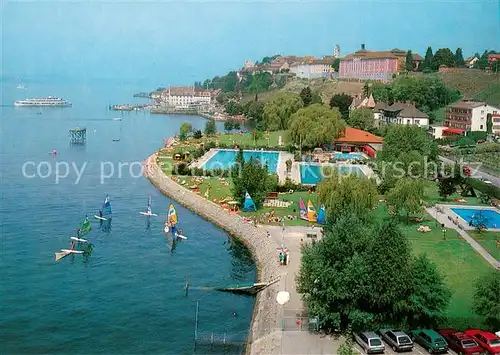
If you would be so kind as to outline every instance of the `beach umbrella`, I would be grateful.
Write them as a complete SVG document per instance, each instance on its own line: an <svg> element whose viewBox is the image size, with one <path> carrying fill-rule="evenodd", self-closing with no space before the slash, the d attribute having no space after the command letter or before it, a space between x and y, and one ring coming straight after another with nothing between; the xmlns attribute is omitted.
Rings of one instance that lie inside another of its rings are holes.
<svg viewBox="0 0 500 355"><path fill-rule="evenodd" d="M278 303L278 304L283 305L290 301L290 296L289 292L285 291L281 291L279 292L278 293L276 299Z"/></svg>

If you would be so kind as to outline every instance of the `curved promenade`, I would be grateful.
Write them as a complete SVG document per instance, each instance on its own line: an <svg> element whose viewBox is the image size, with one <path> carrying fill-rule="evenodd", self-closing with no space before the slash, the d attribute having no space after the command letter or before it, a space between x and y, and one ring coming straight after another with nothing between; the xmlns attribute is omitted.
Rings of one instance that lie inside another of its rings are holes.
<svg viewBox="0 0 500 355"><path fill-rule="evenodd" d="M252 254L257 267L259 281L272 281L280 276L279 266L277 262L277 245L272 239L267 237L267 233L265 229L243 222L239 216L229 213L216 204L203 198L197 194L176 183L166 176L157 164L157 151L145 161L144 175L163 193L209 221L217 225L245 244ZM277 331L279 326L278 322L281 311L275 299L278 291L278 282L261 291L256 298L249 337L249 346L246 351L251 354L275 354L280 343L281 332Z"/></svg>

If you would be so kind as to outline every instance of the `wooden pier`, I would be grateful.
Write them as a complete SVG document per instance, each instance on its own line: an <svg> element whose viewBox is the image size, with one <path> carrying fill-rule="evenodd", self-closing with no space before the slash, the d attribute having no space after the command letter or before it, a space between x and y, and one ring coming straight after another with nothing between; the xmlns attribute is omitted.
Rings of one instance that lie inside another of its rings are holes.
<svg viewBox="0 0 500 355"><path fill-rule="evenodd" d="M72 129L69 131L70 143L73 144L85 144L86 140L86 128L81 128L77 127L77 128Z"/></svg>

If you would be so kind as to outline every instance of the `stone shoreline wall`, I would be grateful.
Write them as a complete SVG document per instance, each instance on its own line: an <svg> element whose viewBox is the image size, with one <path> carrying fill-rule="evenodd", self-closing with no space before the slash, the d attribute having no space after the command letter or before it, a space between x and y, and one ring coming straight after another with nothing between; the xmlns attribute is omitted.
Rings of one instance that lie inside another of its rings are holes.
<svg viewBox="0 0 500 355"><path fill-rule="evenodd" d="M277 279L280 275L279 265L277 261L277 245L272 239L267 237L267 233L265 229L243 222L238 215L230 214L218 205L204 198L173 181L163 173L157 163L157 151L145 161L145 176L163 193L202 217L224 229L232 236L243 242L251 252L258 271L258 280L264 282ZM279 282L258 293L255 302L249 336L249 345L246 353L255 354L275 354L280 342L279 321L281 312L275 298L278 291Z"/></svg>

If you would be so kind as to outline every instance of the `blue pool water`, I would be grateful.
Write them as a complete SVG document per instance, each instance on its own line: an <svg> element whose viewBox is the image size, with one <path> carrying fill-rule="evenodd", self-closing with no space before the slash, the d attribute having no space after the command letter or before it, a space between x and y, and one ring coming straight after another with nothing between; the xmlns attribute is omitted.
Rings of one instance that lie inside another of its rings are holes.
<svg viewBox="0 0 500 355"><path fill-rule="evenodd" d="M333 155L334 159L344 160L353 159L364 160L365 158L363 155L355 153L334 153Z"/></svg>
<svg viewBox="0 0 500 355"><path fill-rule="evenodd" d="M326 177L329 177L325 173L325 169L322 168L330 167L334 167L331 165L327 166L323 166L315 164L301 164L300 167L301 183L315 185L321 181ZM333 166L342 174L355 174L359 176L363 176L363 172L359 167L355 166Z"/></svg>
<svg viewBox="0 0 500 355"><path fill-rule="evenodd" d="M500 228L500 213L494 210L488 209L481 209L459 208L451 208L451 210L463 219L468 223L470 222L474 215L476 215L480 212L482 212L486 220L486 224L487 228Z"/></svg>
<svg viewBox="0 0 500 355"><path fill-rule="evenodd" d="M218 150L203 166L204 169L212 170L217 168L226 169L230 168L234 164L237 153L237 150ZM243 151L243 156L246 162L251 158L258 159L261 163L263 165L267 163L268 167L268 171L271 173L276 173L278 164L279 154L278 152L254 151Z"/></svg>

